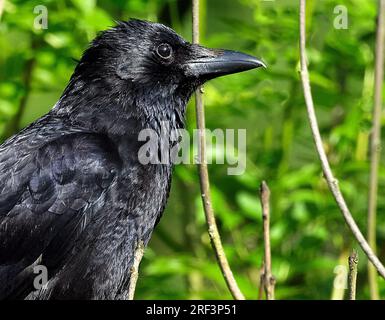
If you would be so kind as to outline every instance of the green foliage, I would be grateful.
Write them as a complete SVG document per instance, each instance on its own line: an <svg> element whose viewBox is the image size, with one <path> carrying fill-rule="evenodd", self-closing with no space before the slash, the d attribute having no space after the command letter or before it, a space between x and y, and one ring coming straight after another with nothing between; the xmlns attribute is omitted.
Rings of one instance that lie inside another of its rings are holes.
<svg viewBox="0 0 385 320"><path fill-rule="evenodd" d="M260 182L266 179L271 190L271 231L273 272L277 279L276 294L277 299L330 299L333 290L334 268L341 263L347 265L346 252L357 245L353 240L322 177L307 120L298 72L298 1L220 0L203 2L203 43L208 46L228 48L248 52L262 58L269 65L268 69L234 75L215 80L206 85L205 103L208 128L247 128L247 169L242 176L227 176L225 165L210 165L210 171L214 205L226 252L241 288L247 298L255 299L258 295L259 273L263 252L261 213L258 192ZM191 40L191 24L190 1L162 0L99 1L93 0L19 1L6 1L0 25L0 135L5 138L46 112L55 104L71 75L77 59L97 32L114 24L114 20L134 17L160 21L172 26L186 38ZM366 228L368 181L368 143L371 119L376 8L375 0L326 0L308 2L308 50L310 77L325 147L348 203L362 230ZM209 243L200 197L198 178L194 166L181 165L176 168L169 205L144 257L137 289L137 298L178 299L213 299L230 298ZM382 167L380 172L378 238L380 259L385 262L385 227L384 223L385 201L381 195L385 187L384 153L382 155ZM48 30L34 29L34 6L42 4L48 8ZM336 16L332 11L340 4L347 6L349 17L348 29L335 29L333 23ZM368 298L366 275L366 260L360 251L358 298ZM188 127L191 131L195 125L194 109L190 103L188 114ZM11 124L25 102L19 124ZM381 294L385 297L385 282L380 280Z"/></svg>

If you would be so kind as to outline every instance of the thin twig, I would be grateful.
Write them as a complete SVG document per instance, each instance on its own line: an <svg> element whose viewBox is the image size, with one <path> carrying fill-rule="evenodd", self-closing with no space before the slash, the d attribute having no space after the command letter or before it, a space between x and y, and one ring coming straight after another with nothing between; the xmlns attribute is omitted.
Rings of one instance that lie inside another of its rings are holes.
<svg viewBox="0 0 385 320"><path fill-rule="evenodd" d="M271 257L270 234L270 207L269 203L270 199L270 191L265 181L262 181L260 188L260 196L262 209L263 225L264 249L264 260L263 283L267 301L268 300L275 300L275 292L274 292L276 280L272 274L271 267Z"/></svg>
<svg viewBox="0 0 385 320"><path fill-rule="evenodd" d="M199 132L199 171L201 194L208 230L212 246L215 252L217 260L226 283L234 299L239 300L244 300L245 298L238 286L231 269L224 251L218 230L212 205L206 156L205 116L204 113L202 95L203 91L201 87L196 91L195 98L197 123L197 127ZM198 44L199 42L199 0L192 0L193 35L193 43Z"/></svg>
<svg viewBox="0 0 385 320"><path fill-rule="evenodd" d="M354 249L353 251L349 257L348 261L349 263L349 273L348 280L349 296L349 300L355 300L356 298L356 287L357 275L358 259L358 255L357 253Z"/></svg>
<svg viewBox="0 0 385 320"><path fill-rule="evenodd" d="M333 195L340 210L349 228L368 258L373 264L382 277L385 279L385 269L384 267L367 242L357 225L349 210L339 187L338 183L331 170L323 145L314 108L314 104L311 91L309 76L306 60L306 19L305 12L306 0L300 0L300 52L301 72L300 72L309 121L315 144L321 163L323 172L330 190Z"/></svg>
<svg viewBox="0 0 385 320"><path fill-rule="evenodd" d="M368 244L372 247L374 252L376 252L376 216L377 206L378 184L378 174L380 158L381 134L382 89L383 85L384 69L384 46L385 24L385 0L378 0L378 16L377 25L376 48L375 74L374 95L373 124L371 138L371 158L370 169L368 215L368 223L367 230ZM368 276L371 300L379 300L379 292L377 278L377 272L370 263L368 266Z"/></svg>
<svg viewBox="0 0 385 320"><path fill-rule="evenodd" d="M128 295L127 299L129 300L133 300L134 298L136 287L137 282L139 274L139 266L143 256L145 247L142 241L140 241L135 251L134 256L134 260L133 265L131 268L130 282L129 284Z"/></svg>

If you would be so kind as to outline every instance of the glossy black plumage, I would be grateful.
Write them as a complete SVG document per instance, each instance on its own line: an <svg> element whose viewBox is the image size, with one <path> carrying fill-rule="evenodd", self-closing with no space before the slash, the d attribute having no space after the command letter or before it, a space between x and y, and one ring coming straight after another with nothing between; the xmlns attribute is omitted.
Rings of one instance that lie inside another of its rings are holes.
<svg viewBox="0 0 385 320"><path fill-rule="evenodd" d="M138 152L143 143L138 141L138 132L150 128L159 134L161 121L167 121L171 129L183 128L186 104L196 87L207 80L225 74L255 68L261 65L255 58L237 53L236 65L223 63L224 51L212 50L187 43L172 30L162 25L138 20L130 20L100 34L85 52L59 101L49 113L4 143L0 148L0 299L122 299L126 298L134 250L139 240L148 243L152 232L164 209L170 188L172 164L141 164L138 159ZM32 286L34 276L32 266L34 262L46 266L49 274L47 289L36 291ZM172 56L167 56L168 48L158 48L165 43L171 46Z"/></svg>

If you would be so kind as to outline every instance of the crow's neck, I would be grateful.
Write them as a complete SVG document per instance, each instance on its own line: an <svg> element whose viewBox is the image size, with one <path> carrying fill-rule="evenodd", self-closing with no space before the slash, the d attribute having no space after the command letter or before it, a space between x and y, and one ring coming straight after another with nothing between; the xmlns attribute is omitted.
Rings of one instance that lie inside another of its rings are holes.
<svg viewBox="0 0 385 320"><path fill-rule="evenodd" d="M138 162L138 152L146 141L139 141L139 134L145 130L149 130L156 135L164 137L164 133L173 132L172 130L184 128L185 111L189 96L188 94L181 95L169 94L161 88L154 88L150 90L138 88L124 92L110 87L110 92L103 87L96 90L92 87L85 90L83 86L76 85L68 87L52 112L70 119L72 126L79 128L85 132L90 132L107 136L116 146L123 161L129 164ZM175 142L170 142L169 146L175 146Z"/></svg>
<svg viewBox="0 0 385 320"><path fill-rule="evenodd" d="M151 129L160 134L162 122L166 122L171 129L184 128L185 111L188 100L191 94L173 92L164 90L164 88L154 86L150 88L142 87L130 87L129 90L123 90L109 86L96 86L89 87L75 83L68 86L53 111L58 114L66 114L70 118L73 125L80 126L86 130L107 135L113 137L123 137L129 135L137 134L144 129Z"/></svg>

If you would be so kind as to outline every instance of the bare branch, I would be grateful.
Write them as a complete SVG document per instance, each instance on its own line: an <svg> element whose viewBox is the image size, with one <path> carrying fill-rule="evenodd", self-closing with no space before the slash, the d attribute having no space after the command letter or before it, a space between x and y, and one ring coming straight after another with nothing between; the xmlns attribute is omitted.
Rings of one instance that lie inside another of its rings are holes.
<svg viewBox="0 0 385 320"><path fill-rule="evenodd" d="M370 169L369 192L368 217L367 235L369 244L376 253L376 216L377 206L378 184L378 174L380 158L381 134L382 89L383 85L384 69L384 46L385 24L385 0L378 0L378 16L377 25L376 48L375 74L374 95L373 122L371 141L371 158ZM377 273L373 266L369 264L368 269L368 276L371 300L379 300L379 292L377 278Z"/></svg>
<svg viewBox="0 0 385 320"><path fill-rule="evenodd" d="M333 195L340 210L349 228L368 258L373 264L382 277L385 278L385 269L384 267L367 242L357 225L348 208L344 198L339 188L337 179L333 176L323 145L314 108L314 104L311 91L309 76L306 60L306 18L305 14L306 0L300 0L300 52L301 72L300 72L308 116L317 152L321 162L323 172L330 190Z"/></svg>
<svg viewBox="0 0 385 320"><path fill-rule="evenodd" d="M139 274L139 266L143 256L145 247L142 241L140 241L135 251L134 256L134 261L131 270L130 280L128 292L128 300L133 300L134 298L136 287L137 282Z"/></svg>
<svg viewBox="0 0 385 320"><path fill-rule="evenodd" d="M206 152L205 119L202 95L203 91L201 87L196 91L195 98L197 123L197 127L199 131L199 170L201 193L206 220L211 243L216 255L217 260L226 283L234 299L240 300L244 300L245 298L238 286L231 269L224 251L218 230L212 205L208 171L206 160ZM199 43L199 0L192 0L193 32L193 43Z"/></svg>
<svg viewBox="0 0 385 320"><path fill-rule="evenodd" d="M357 253L354 249L353 251L349 257L348 261L349 263L349 273L348 280L349 296L349 300L355 300L356 298L356 285L357 275L358 259L358 255Z"/></svg>
<svg viewBox="0 0 385 320"><path fill-rule="evenodd" d="M270 235L270 208L269 204L270 198L270 191L265 181L262 181L260 188L260 196L262 209L263 225L264 247L264 260L263 283L267 301L268 300L275 300L275 292L274 292L276 280L272 274L271 267L271 258Z"/></svg>

